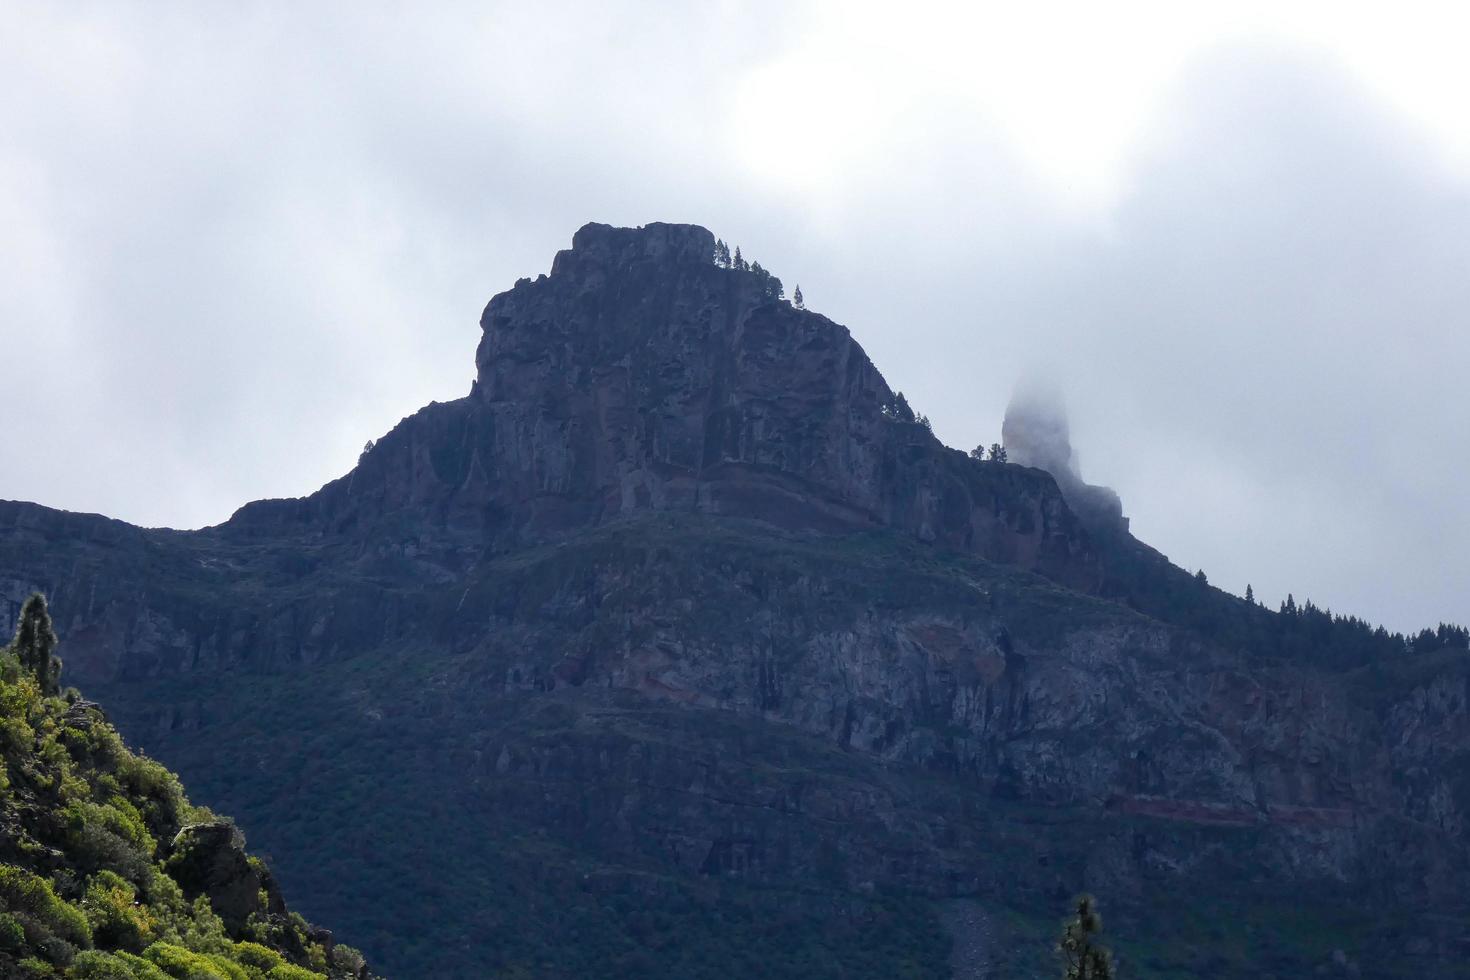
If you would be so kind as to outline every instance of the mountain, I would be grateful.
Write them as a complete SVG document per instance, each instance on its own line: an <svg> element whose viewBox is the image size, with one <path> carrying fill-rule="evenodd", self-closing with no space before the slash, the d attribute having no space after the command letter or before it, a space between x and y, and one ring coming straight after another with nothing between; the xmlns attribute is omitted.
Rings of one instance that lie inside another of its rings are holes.
<svg viewBox="0 0 1470 980"><path fill-rule="evenodd" d="M0 601L46 592L68 651L68 680L105 695L122 731L181 772L198 796L237 815L303 909L360 940L377 967L398 978L454 976L823 977L1050 976L1049 941L1072 893L1099 895L1129 976L1456 976L1467 935L1465 817L1470 800L1470 667L1462 631L1447 627L1407 641L1307 604L1273 612L1216 590L1132 537L1115 494L1084 483L1045 403L1019 401L1006 428L1032 466L978 459L941 445L840 324L782 301L772 276L717 261L714 236L696 226L653 224L636 230L586 225L550 269L489 301L470 394L422 409L375 443L352 472L304 499L251 502L218 528L156 531L25 503L0 503Z"/></svg>
<svg viewBox="0 0 1470 980"><path fill-rule="evenodd" d="M268 866L243 850L243 836L233 824L189 803L177 778L157 762L129 751L98 706L71 690L63 696L56 688L53 632L42 598L28 601L14 644L0 648L0 888L0 976L86 980L328 980L368 980L362 956L288 910Z"/></svg>

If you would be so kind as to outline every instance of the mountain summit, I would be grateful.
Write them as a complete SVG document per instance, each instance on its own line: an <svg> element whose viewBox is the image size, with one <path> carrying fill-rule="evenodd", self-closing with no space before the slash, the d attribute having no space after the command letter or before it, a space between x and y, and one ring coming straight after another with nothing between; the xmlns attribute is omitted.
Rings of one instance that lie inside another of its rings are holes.
<svg viewBox="0 0 1470 980"><path fill-rule="evenodd" d="M0 503L0 596L48 593L73 675L107 698L123 731L183 773L200 798L238 815L306 913L346 930L390 976L1009 976L1044 975L1052 923L1071 894L1088 889L1108 906L1122 964L1174 977L1256 977L1353 968L1370 976L1442 976L1465 932L1470 673L1459 631L1412 643L1305 604L1273 612L1213 589L1130 536L1118 505L1023 430L1038 408L1014 405L1006 424L1017 462L982 461L941 445L842 326L784 301L770 273L728 262L711 233L697 226L653 224L636 230L586 225L540 278L521 280L486 306L471 393L417 412L376 443L352 472L304 499L252 502L216 529L159 532L22 503Z"/></svg>
<svg viewBox="0 0 1470 980"><path fill-rule="evenodd" d="M283 526L363 526L408 509L425 513L459 536L468 554L520 547L644 512L678 512L754 518L785 529L834 532L891 527L946 548L1034 568L1075 585L1095 584L1096 570L1079 527L1051 480L1041 473L977 463L939 444L927 427L895 413L897 397L844 326L770 297L762 275L716 264L714 235L699 226L654 224L636 230L589 223L555 259L549 276L523 280L491 300L484 313L473 388L467 399L428 407L378 442L353 473L303 501L257 503L242 509L225 529L235 535Z"/></svg>

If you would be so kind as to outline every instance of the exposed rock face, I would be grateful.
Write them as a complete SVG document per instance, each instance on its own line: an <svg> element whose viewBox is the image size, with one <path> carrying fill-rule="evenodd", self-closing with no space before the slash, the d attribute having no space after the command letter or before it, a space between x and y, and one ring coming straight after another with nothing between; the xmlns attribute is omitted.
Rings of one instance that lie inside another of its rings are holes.
<svg viewBox="0 0 1470 980"><path fill-rule="evenodd" d="M182 829L171 843L166 868L190 899L202 894L209 898L212 907L231 930L237 931L243 928L250 915L257 912L285 913L284 903L263 865L253 865L244 851L242 835L232 826L222 821L190 825Z"/></svg>
<svg viewBox="0 0 1470 980"><path fill-rule="evenodd" d="M939 545L1035 569L1079 587L1096 586L1099 571L1079 526L1050 479L1023 470L983 467L939 443L926 428L884 416L894 394L845 328L815 313L765 298L755 275L715 266L712 235L700 227L655 224L635 231L588 224L556 258L549 277L523 281L491 300L481 320L484 333L477 355L478 377L469 398L423 410L382 439L354 473L302 501L268 501L246 506L221 531L232 538L304 526L348 528L406 510L428 515L461 538L467 554L525 546L639 512L672 510L754 518L788 529L840 531L892 526Z"/></svg>
<svg viewBox="0 0 1470 980"><path fill-rule="evenodd" d="M1112 489L1086 483L1082 477L1076 453L1072 446L1066 410L1060 393L1041 381L1034 379L1017 388L1008 407L1001 432L1011 462L1044 470L1055 478L1069 505L1092 531L1105 535L1126 535L1129 521L1123 516L1121 500Z"/></svg>
<svg viewBox="0 0 1470 980"><path fill-rule="evenodd" d="M381 805L353 807L360 820L393 820L394 791L447 800L483 821L485 841L527 826L585 854L666 874L812 885L853 893L898 886L936 896L1051 897L1084 888L1135 898L1186 880L1202 895L1361 888L1409 910L1464 893L1470 734L1466 664L1450 661L1357 674L1256 657L1097 597L1150 588L1147 577L1105 582L1104 549L1132 543L1115 494L1080 480L1063 415L1048 402L1016 400L1004 430L1013 465L976 462L884 411L894 395L844 327L764 296L751 275L715 266L708 231L671 224L635 230L587 225L544 275L490 300L471 394L404 419L351 473L306 499L249 503L227 525L198 532L149 531L27 504L0 503L0 602L38 587L49 594L69 669L193 783L219 754L240 753L239 766L293 765L327 719L364 737L386 725L413 751L414 784L383 781ZM354 931L357 889L282 842L277 865L333 898L315 911ZM293 711L238 718L246 670L312 685ZM318 792L369 781L381 760L349 739L325 759ZM426 674L356 672L401 656L429 666ZM271 800L224 800L232 811L274 813Z"/></svg>

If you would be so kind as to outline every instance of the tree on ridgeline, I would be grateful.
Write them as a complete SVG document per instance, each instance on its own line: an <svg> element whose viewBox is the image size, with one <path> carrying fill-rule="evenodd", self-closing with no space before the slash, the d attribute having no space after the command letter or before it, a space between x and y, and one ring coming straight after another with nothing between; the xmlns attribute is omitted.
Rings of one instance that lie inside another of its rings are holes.
<svg viewBox="0 0 1470 980"><path fill-rule="evenodd" d="M724 243L722 239L718 239L715 245L714 252L714 261L716 265L725 268L730 268L731 264L731 254L728 246Z"/></svg>
<svg viewBox="0 0 1470 980"><path fill-rule="evenodd" d="M750 264L749 270L756 279L762 292L763 298L771 300L780 300L784 294L784 289L779 279L755 261Z"/></svg>
<svg viewBox="0 0 1470 980"><path fill-rule="evenodd" d="M986 457L986 450L982 443L969 451L969 457L976 460L983 461Z"/></svg>
<svg viewBox="0 0 1470 980"><path fill-rule="evenodd" d="M798 309L805 309L803 294L799 285L797 283L792 298L793 306Z"/></svg>
<svg viewBox="0 0 1470 980"><path fill-rule="evenodd" d="M915 415L902 392L898 392L894 399L893 411L895 415L900 421L911 422L915 421Z"/></svg>
<svg viewBox="0 0 1470 980"><path fill-rule="evenodd" d="M989 454L989 460L1003 463L1007 462L1007 453L1004 447L1000 443L995 443L990 447Z"/></svg>
<svg viewBox="0 0 1470 980"><path fill-rule="evenodd" d="M1247 604L1255 605L1255 599L1252 586L1248 583L1244 598Z"/></svg>
<svg viewBox="0 0 1470 980"><path fill-rule="evenodd" d="M50 696L58 693L61 662L55 653L58 643L44 596L40 593L34 593L26 601L22 609L12 647L22 667L34 675L43 695Z"/></svg>
<svg viewBox="0 0 1470 980"><path fill-rule="evenodd" d="M1075 901L1076 917L1065 925L1058 947L1065 964L1064 980L1111 980L1114 976L1111 952L1098 942L1102 928L1102 920L1096 909L1095 899L1089 895L1081 895Z"/></svg>
<svg viewBox="0 0 1470 980"><path fill-rule="evenodd" d="M732 268L739 271L749 271L749 266L742 256L740 248L736 246L732 262Z"/></svg>

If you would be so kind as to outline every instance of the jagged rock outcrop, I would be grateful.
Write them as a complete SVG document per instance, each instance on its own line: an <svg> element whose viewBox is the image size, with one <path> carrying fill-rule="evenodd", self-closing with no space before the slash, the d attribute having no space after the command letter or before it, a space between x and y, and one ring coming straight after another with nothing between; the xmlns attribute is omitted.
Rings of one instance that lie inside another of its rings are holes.
<svg viewBox="0 0 1470 980"><path fill-rule="evenodd" d="M241 930L250 916L256 913L285 913L285 905L273 880L263 866L251 864L244 849L243 837L235 827L221 820L193 824L182 828L169 845L169 854L165 867L190 900L202 894L208 898L213 909L231 930Z"/></svg>
<svg viewBox="0 0 1470 980"><path fill-rule="evenodd" d="M1076 452L1071 443L1069 425L1064 402L1059 392L1039 379L1030 379L1014 392L1003 421L1002 436L1011 462L1044 470L1055 478L1070 507L1094 533L1110 537L1126 535L1129 527L1119 496L1110 488L1087 483L1082 477Z"/></svg>
<svg viewBox="0 0 1470 980"><path fill-rule="evenodd" d="M1463 836L1470 736L1466 664L1451 657L1346 669L1280 659L1250 645L1271 614L1210 590L1131 539L1115 494L1082 482L1058 408L1019 397L1005 423L1010 464L974 461L888 410L895 396L845 327L767 296L753 275L715 265L710 232L681 224L622 229L589 224L543 275L489 301L470 395L405 418L346 475L307 498L249 503L224 525L196 532L150 531L28 504L0 503L0 603L38 588L49 593L71 673L104 693L123 723L197 784L220 756L259 772L279 767L324 793L338 792L375 845L371 860L442 882L507 839L545 841L618 874L587 881L732 881L861 897L899 887L924 895L1042 903L1084 887L1136 902L1187 883L1201 901L1248 903L1283 892L1314 902L1347 884L1408 914L1462 894L1470 879ZM281 834L272 847L283 873L324 897L314 913L362 935L361 889ZM405 807L434 799L439 824L459 828L454 853L400 852ZM1453 947L1455 931L1424 929L1391 936L1383 947L1423 965ZM263 789L219 784L230 811L283 816L291 805ZM495 946L467 950L456 933L433 969L484 971ZM1247 629L1209 633L1197 624L1239 620Z"/></svg>

